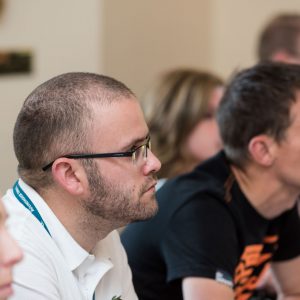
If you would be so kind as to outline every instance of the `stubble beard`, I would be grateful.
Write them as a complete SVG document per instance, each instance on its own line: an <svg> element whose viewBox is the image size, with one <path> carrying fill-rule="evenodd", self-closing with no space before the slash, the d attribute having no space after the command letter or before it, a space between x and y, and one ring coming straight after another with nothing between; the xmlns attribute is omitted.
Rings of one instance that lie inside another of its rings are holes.
<svg viewBox="0 0 300 300"><path fill-rule="evenodd" d="M153 182L154 176L148 177L145 183L139 188L138 192L136 192L136 187L126 189L121 183L113 183L108 181L100 172L96 165L92 162L84 167L87 175L90 189L90 197L83 202L83 205L88 214L98 217L125 225L134 221L140 221L148 219L152 217L157 213L158 207L154 193L144 200L143 197L149 186Z"/></svg>

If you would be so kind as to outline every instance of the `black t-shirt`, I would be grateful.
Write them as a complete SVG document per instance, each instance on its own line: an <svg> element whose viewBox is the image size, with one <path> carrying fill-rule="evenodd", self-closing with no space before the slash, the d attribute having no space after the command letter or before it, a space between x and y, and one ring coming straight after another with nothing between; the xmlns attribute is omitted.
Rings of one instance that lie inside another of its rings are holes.
<svg viewBox="0 0 300 300"><path fill-rule="evenodd" d="M244 196L230 171L225 155L221 153L199 166L192 172L168 181L157 193L159 212L155 217L148 221L138 222L127 226L121 236L122 242L127 252L129 264L133 273L133 283L140 300L161 299L183 299L181 287L181 279L187 277L203 277L213 279L233 287L235 291L235 299L240 299L242 294L246 300L251 295L258 277L269 260L286 260L297 256L300 252L300 225L296 207L271 220L267 220L257 213Z"/></svg>

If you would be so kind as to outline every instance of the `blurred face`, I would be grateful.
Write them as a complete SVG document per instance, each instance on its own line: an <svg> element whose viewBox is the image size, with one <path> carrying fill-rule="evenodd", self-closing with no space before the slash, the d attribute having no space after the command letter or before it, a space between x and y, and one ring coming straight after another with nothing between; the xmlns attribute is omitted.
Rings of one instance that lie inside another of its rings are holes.
<svg viewBox="0 0 300 300"><path fill-rule="evenodd" d="M216 111L219 105L221 98L223 94L223 87L219 87L214 89L211 96L208 107L208 112L207 117L199 122L189 136L187 142L188 151L200 162L214 155L221 149L222 145L218 127L215 116Z"/></svg>
<svg viewBox="0 0 300 300"><path fill-rule="evenodd" d="M12 269L15 264L20 261L22 257L22 253L20 249L10 235L7 230L5 226L5 222L7 218L5 210L1 199L0 202L0 300L7 299L13 293L12 286Z"/></svg>
<svg viewBox="0 0 300 300"><path fill-rule="evenodd" d="M298 196L300 192L300 128L300 92L298 92L297 97L297 102L292 105L290 114L292 121L290 127L286 130L285 137L280 143L275 143L276 147L276 158L274 164L276 175L280 182L292 192ZM291 207L295 204L296 200L295 198L291 197L290 202L286 201L287 209Z"/></svg>
<svg viewBox="0 0 300 300"><path fill-rule="evenodd" d="M300 38L298 37L297 41L296 50L295 48L297 54L292 54L286 50L282 49L278 50L274 53L272 54L271 59L272 61L285 63L294 64L300 64Z"/></svg>
<svg viewBox="0 0 300 300"><path fill-rule="evenodd" d="M148 149L146 159L140 151L134 162L132 157L119 157L96 159L85 166L90 188L90 197L83 203L88 212L106 219L115 220L125 224L137 220L143 220L151 217L157 212L157 203L155 197L156 173L160 168L161 164L154 154ZM135 149L144 144L149 133L140 107L137 101L132 99L125 99L104 107L95 107L95 117L93 139L93 147L92 151L96 153L119 152L126 152Z"/></svg>

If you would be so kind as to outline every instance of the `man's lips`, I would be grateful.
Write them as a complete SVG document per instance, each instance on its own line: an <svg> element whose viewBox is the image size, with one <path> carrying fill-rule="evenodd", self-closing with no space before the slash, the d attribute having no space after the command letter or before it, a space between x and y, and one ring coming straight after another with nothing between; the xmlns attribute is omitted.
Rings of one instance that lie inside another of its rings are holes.
<svg viewBox="0 0 300 300"><path fill-rule="evenodd" d="M148 185L148 186L145 190L145 192L147 192L151 190L152 189L156 190L155 189L155 187L157 183L157 181L153 181L152 183Z"/></svg>

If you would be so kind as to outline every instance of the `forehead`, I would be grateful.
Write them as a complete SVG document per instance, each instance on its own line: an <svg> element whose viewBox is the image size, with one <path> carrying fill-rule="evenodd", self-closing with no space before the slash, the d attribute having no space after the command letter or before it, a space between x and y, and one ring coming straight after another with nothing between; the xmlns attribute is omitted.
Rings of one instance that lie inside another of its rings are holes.
<svg viewBox="0 0 300 300"><path fill-rule="evenodd" d="M92 135L92 142L99 150L99 146L103 149L109 149L109 146L120 148L130 141L143 138L148 134L148 129L142 110L138 101L134 98L123 98L106 105L99 105L94 107L94 115Z"/></svg>

